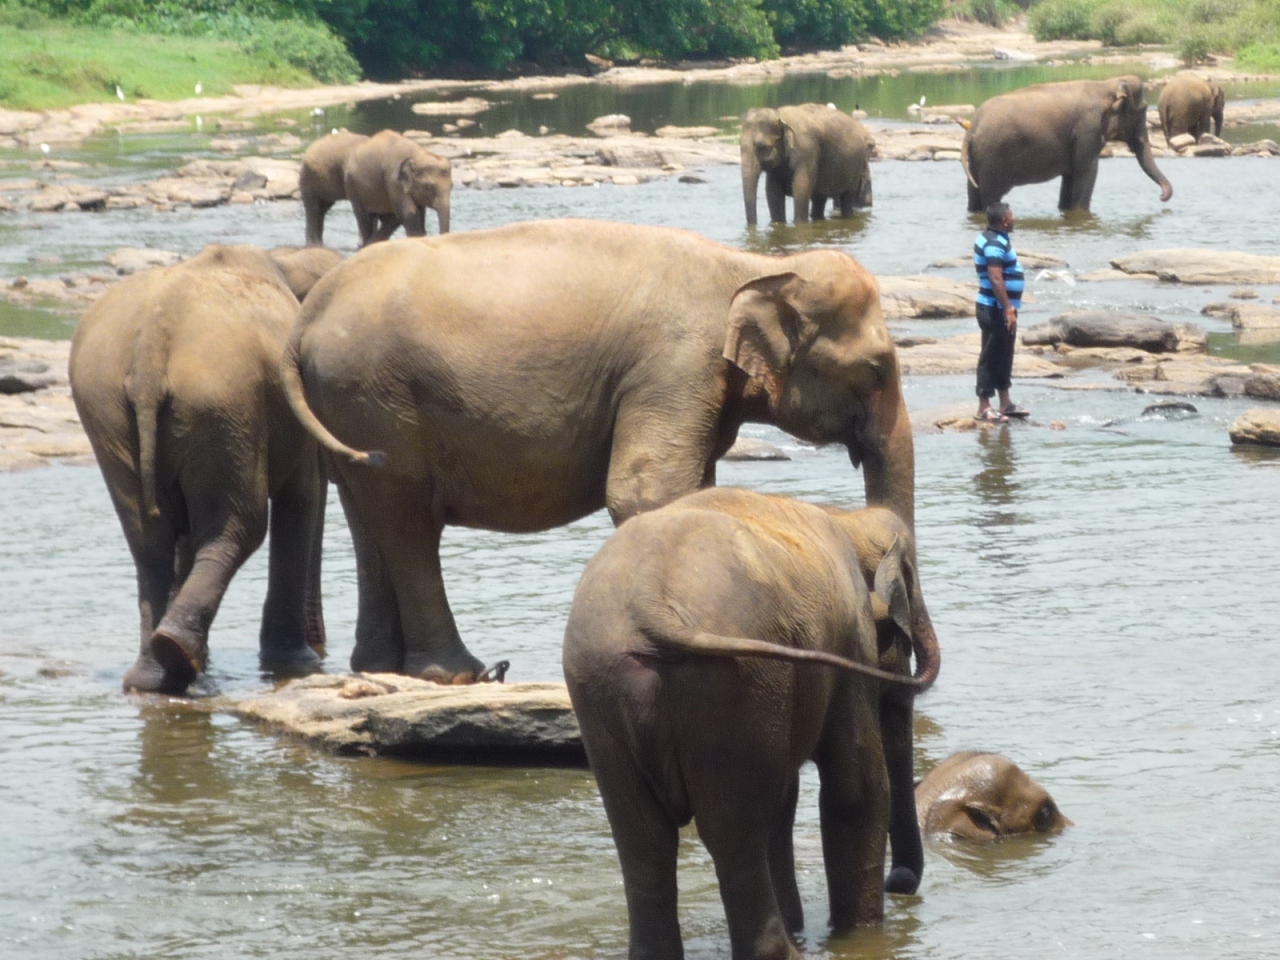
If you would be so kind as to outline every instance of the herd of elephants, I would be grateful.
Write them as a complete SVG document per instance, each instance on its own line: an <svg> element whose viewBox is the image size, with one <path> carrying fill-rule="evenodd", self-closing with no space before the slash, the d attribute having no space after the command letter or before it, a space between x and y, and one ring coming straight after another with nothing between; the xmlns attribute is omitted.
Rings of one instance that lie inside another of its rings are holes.
<svg viewBox="0 0 1280 960"><path fill-rule="evenodd" d="M694 819L718 870L734 958L794 958L802 920L791 838L801 764L816 762L831 924L837 931L882 919L885 892L915 892L923 872L922 830L971 837L1060 830L1067 822L1044 789L998 754L955 754L917 785L913 774L913 702L939 674L940 651L916 572L913 438L897 361L873 277L848 254L827 248L774 257L729 248L684 230L582 220L534 222L449 234L450 163L391 130L367 137L342 131L319 139L304 155L301 177L306 247L211 246L182 263L131 276L101 297L76 328L69 367L74 397L136 566L142 649L122 681L127 690L182 695L206 666L208 632L230 578L269 535L269 573L259 641L262 668L287 675L318 670L326 641L321 608L321 535L329 481L336 482L354 545L359 591L352 670L400 672L450 684L501 679L506 663L487 667L464 646L445 596L438 546L448 523L516 533L547 530L606 507L618 529L583 571L565 630L563 670L619 853L629 914L632 958L682 956L675 895L678 828ZM969 122L962 152L970 211L980 211L1017 185L1062 177L1061 208L1088 209L1103 145L1122 139L1167 200L1173 190L1152 159L1143 81L1129 76L1031 86L987 100ZM821 104L748 110L741 136L745 214L753 225L762 170L771 219L822 217L828 198L845 214L871 203L868 134L854 118ZM867 506L854 512L714 485L717 464L746 422L771 424L811 444L842 444L864 480ZM1222 91L1187 74L1164 86L1159 111L1167 136L1222 127ZM322 245L325 213L341 198L351 201L363 248L348 259ZM398 228L423 238L426 208L437 211L441 236L383 244Z"/></svg>

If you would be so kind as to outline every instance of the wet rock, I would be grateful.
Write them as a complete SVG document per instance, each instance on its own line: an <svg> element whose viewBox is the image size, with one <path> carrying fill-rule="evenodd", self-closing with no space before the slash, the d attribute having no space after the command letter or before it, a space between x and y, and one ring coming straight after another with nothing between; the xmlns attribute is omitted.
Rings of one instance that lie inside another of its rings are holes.
<svg viewBox="0 0 1280 960"><path fill-rule="evenodd" d="M170 251L147 248L120 247L103 257L105 263L121 275L128 275L157 266L169 266L177 263L183 258L180 254Z"/></svg>
<svg viewBox="0 0 1280 960"><path fill-rule="evenodd" d="M1156 353L1176 352L1181 342L1177 330L1173 325L1147 315L1110 313L1101 311L1073 311L1061 315L1046 322L1029 327L1020 334L1025 345L1052 345L1063 343L1076 347L1133 348Z"/></svg>
<svg viewBox="0 0 1280 960"><path fill-rule="evenodd" d="M596 118L586 125L586 129L599 136L612 136L622 133L630 133L630 117L624 114L611 114Z"/></svg>
<svg viewBox="0 0 1280 960"><path fill-rule="evenodd" d="M1257 284L1280 283L1280 257L1236 252L1190 248L1175 248L1146 251L1121 257L1110 261L1113 267L1127 274L1153 274L1161 280L1189 284Z"/></svg>
<svg viewBox="0 0 1280 960"><path fill-rule="evenodd" d="M881 307L886 319L922 318L929 319L969 316L974 313L974 300L977 284L921 275L909 276L885 276L877 276L881 297Z"/></svg>
<svg viewBox="0 0 1280 960"><path fill-rule="evenodd" d="M1247 444L1280 447L1280 409L1268 408L1253 408L1246 411L1232 423L1229 429L1229 435L1233 444Z"/></svg>
<svg viewBox="0 0 1280 960"><path fill-rule="evenodd" d="M1228 297L1232 299L1241 300L1253 300L1258 298L1258 292L1251 288L1235 288L1229 292Z"/></svg>
<svg viewBox="0 0 1280 960"><path fill-rule="evenodd" d="M470 116L486 111L492 106L491 102L485 99L477 97L468 97L460 101L435 101L414 103L411 107L413 113L424 116L449 116L453 117Z"/></svg>
<svg viewBox="0 0 1280 960"><path fill-rule="evenodd" d="M580 765L586 759L565 685L558 683L492 683L463 686L441 686L418 679L392 674L359 674L352 676L318 675L293 681L274 691L251 695L228 703L230 713L340 753L386 754L461 760L510 759Z"/></svg>
<svg viewBox="0 0 1280 960"><path fill-rule="evenodd" d="M1203 315L1230 320L1235 328L1245 330L1280 329L1280 308L1266 304L1254 303L1215 302L1207 305L1201 311Z"/></svg>
<svg viewBox="0 0 1280 960"><path fill-rule="evenodd" d="M49 373L49 364L35 360L27 360L12 356L0 355L0 394L11 395L36 391L52 385L57 381L57 377Z"/></svg>
<svg viewBox="0 0 1280 960"><path fill-rule="evenodd" d="M1216 397L1239 395L1243 384L1255 371L1248 366L1225 358L1210 356L1188 357L1169 357L1159 356L1148 363L1126 367L1116 372L1115 376L1128 383L1139 393L1171 395Z"/></svg>
<svg viewBox="0 0 1280 960"><path fill-rule="evenodd" d="M729 461L788 461L792 458L779 448L762 440L746 437L739 437L729 451L725 453L721 459Z"/></svg>
<svg viewBox="0 0 1280 960"><path fill-rule="evenodd" d="M1140 415L1142 417L1154 417L1168 419L1182 419L1190 415L1198 415L1199 411L1193 404L1185 401L1161 401L1146 406Z"/></svg>
<svg viewBox="0 0 1280 960"><path fill-rule="evenodd" d="M972 374L976 369L980 348L980 334L970 333L942 340L900 347L897 352L900 370L904 375L921 376ZM1013 373L1014 378L1061 378L1066 372L1059 364L1027 351L1019 351L1015 354Z"/></svg>
<svg viewBox="0 0 1280 960"><path fill-rule="evenodd" d="M1169 138L1168 142L1168 146L1174 150L1181 151L1196 144L1196 138L1192 135L1188 133L1182 133Z"/></svg>
<svg viewBox="0 0 1280 960"><path fill-rule="evenodd" d="M686 184L704 184L708 181L704 178L694 174L684 174L678 178L678 182Z"/></svg>
<svg viewBox="0 0 1280 960"><path fill-rule="evenodd" d="M1244 379L1241 391L1242 395L1257 399L1280 401L1280 368L1261 364L1251 366L1252 373Z"/></svg>

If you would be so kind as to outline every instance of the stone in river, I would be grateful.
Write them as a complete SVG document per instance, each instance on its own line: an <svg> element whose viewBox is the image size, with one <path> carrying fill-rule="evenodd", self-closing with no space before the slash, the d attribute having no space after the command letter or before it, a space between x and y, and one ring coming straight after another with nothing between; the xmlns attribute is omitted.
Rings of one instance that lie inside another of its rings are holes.
<svg viewBox="0 0 1280 960"><path fill-rule="evenodd" d="M1130 347L1152 352L1177 352L1180 340L1179 331L1174 325L1147 315L1114 313L1103 311L1072 311L1026 329L1022 334L1023 343L1029 345L1052 345L1064 343L1074 347Z"/></svg>
<svg viewBox="0 0 1280 960"><path fill-rule="evenodd" d="M586 762L579 731L564 683L487 683L447 687L399 674L360 674L352 675L316 675L292 681L276 690L232 700L227 708L234 714L342 754L380 754L460 762L535 762L543 765L580 766Z"/></svg>
<svg viewBox="0 0 1280 960"><path fill-rule="evenodd" d="M1231 441L1235 444L1248 444L1280 447L1280 410L1272 408L1252 408L1244 413L1231 424L1229 431Z"/></svg>
<svg viewBox="0 0 1280 960"><path fill-rule="evenodd" d="M759 439L744 437L739 437L729 451L723 455L722 459L730 461L787 461L791 459L786 453L777 447Z"/></svg>

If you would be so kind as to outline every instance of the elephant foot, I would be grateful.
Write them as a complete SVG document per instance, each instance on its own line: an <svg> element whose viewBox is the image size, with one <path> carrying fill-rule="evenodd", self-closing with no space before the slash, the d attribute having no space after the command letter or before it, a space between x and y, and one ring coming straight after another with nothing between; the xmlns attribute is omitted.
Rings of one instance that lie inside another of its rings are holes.
<svg viewBox="0 0 1280 960"><path fill-rule="evenodd" d="M896 866L891 869L885 882L884 888L887 893L898 894L915 894L920 884L920 877L910 868L903 866Z"/></svg>
<svg viewBox="0 0 1280 960"><path fill-rule="evenodd" d="M487 668L475 671L450 672L442 666L434 665L416 673L418 678L442 685L466 685L491 682L504 683L506 673L510 665L509 661L502 660Z"/></svg>
<svg viewBox="0 0 1280 960"><path fill-rule="evenodd" d="M191 639L183 639L158 630L152 636L149 644L151 655L163 670L163 680L158 692L177 695L183 694L204 668L205 660L203 644Z"/></svg>
<svg viewBox="0 0 1280 960"><path fill-rule="evenodd" d="M322 668L322 654L308 646L285 649L271 648L261 648L259 656L260 669L264 672L290 677L303 676L319 672Z"/></svg>

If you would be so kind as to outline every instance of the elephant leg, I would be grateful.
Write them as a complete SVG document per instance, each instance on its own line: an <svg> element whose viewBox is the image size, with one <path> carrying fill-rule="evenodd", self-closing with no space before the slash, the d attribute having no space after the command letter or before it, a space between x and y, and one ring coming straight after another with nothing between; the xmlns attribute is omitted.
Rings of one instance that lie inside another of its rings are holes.
<svg viewBox="0 0 1280 960"><path fill-rule="evenodd" d="M615 525L641 512L658 507L700 488L707 473L706 465L711 459L711 450L678 438L700 436L699 424L683 422L679 414L673 411L670 400L663 406L649 410L642 398L634 405L620 410L614 428L614 436L606 485L606 504ZM697 405L691 402L686 409L693 412Z"/></svg>
<svg viewBox="0 0 1280 960"><path fill-rule="evenodd" d="M786 223L786 193L782 179L778 174L771 171L766 174L765 183L765 192L767 204L769 209L771 222L776 223Z"/></svg>
<svg viewBox="0 0 1280 960"><path fill-rule="evenodd" d="M886 892L912 894L918 889L924 868L923 846L918 823L914 792L913 717L913 704L910 699L894 696L890 694L881 705L881 725L889 787L889 829L891 852L891 869L885 884Z"/></svg>
<svg viewBox="0 0 1280 960"><path fill-rule="evenodd" d="M811 196L810 207L810 213L811 219L816 221L825 219L825 209L828 198L820 194L815 194Z"/></svg>
<svg viewBox="0 0 1280 960"><path fill-rule="evenodd" d="M979 213L985 211L985 206L983 202L981 191L970 182L967 182L968 202L968 212L973 213Z"/></svg>
<svg viewBox="0 0 1280 960"><path fill-rule="evenodd" d="M652 785L636 765L630 747L593 724L583 724L583 738L611 828L623 878L629 925L629 960L682 960L684 954L678 918L677 859L679 839L678 827L654 796Z"/></svg>
<svg viewBox="0 0 1280 960"><path fill-rule="evenodd" d="M355 217L360 237L360 243L362 247L376 240L375 230L379 217L370 211L353 195L350 199L353 213Z"/></svg>
<svg viewBox="0 0 1280 960"><path fill-rule="evenodd" d="M396 476L382 469L357 468L346 471L348 491L361 525L376 546L392 588L404 640L404 660L400 669L406 674L447 683L474 681L484 670L484 665L469 652L460 638L446 597L439 557L443 520L434 506L434 486L430 478L419 479Z"/></svg>
<svg viewBox="0 0 1280 960"><path fill-rule="evenodd" d="M819 805L824 862L827 877L832 927L837 932L846 931L857 925L879 923L883 918L884 897L883 888L889 802L889 786L882 745L872 733L880 725L875 704L854 704L834 703L816 759L821 783ZM855 690L851 696L861 696L861 691Z"/></svg>
<svg viewBox="0 0 1280 960"><path fill-rule="evenodd" d="M417 237L425 236L425 208L419 207L410 202L406 202L403 209L398 210L397 215L405 227L406 236Z"/></svg>
<svg viewBox="0 0 1280 960"><path fill-rule="evenodd" d="M1058 205L1059 211L1064 211L1072 209L1074 193L1074 178L1069 171L1063 174L1061 180Z"/></svg>
<svg viewBox="0 0 1280 960"><path fill-rule="evenodd" d="M799 779L798 774L793 778L788 790L788 795L769 842L768 857L774 891L785 926L788 931L797 932L804 928L803 911L795 874L793 838L794 822L799 790Z"/></svg>
<svg viewBox="0 0 1280 960"><path fill-rule="evenodd" d="M236 444L246 445L245 439L216 441L209 444L219 452L220 463L203 460L190 462L178 479L187 508L193 550L191 570L150 639L151 653L159 661L172 685L166 692L183 692L204 668L209 648L209 629L233 576L265 539L268 515L265 456L250 439L252 451L237 457Z"/></svg>
<svg viewBox="0 0 1280 960"><path fill-rule="evenodd" d="M1089 211L1098 170L1098 161L1095 157L1084 169L1075 174L1073 178L1073 188L1069 207L1062 209Z"/></svg>
<svg viewBox="0 0 1280 960"><path fill-rule="evenodd" d="M356 672L402 672L404 663L404 638L393 586L376 545L361 522L339 466L337 479L340 498L353 543L357 572L358 606L354 648L350 660L351 669Z"/></svg>
<svg viewBox="0 0 1280 960"><path fill-rule="evenodd" d="M334 201L327 201L317 197L304 197L304 205L306 228L306 246L323 246L323 236L324 222L328 212L334 206Z"/></svg>
<svg viewBox="0 0 1280 960"><path fill-rule="evenodd" d="M377 215L377 228L370 242L379 242L387 240L394 234L401 224L399 219L395 214Z"/></svg>
<svg viewBox="0 0 1280 960"><path fill-rule="evenodd" d="M319 584L319 560L327 487L318 454L309 449L287 482L271 497L269 521L269 562L268 585L260 633L260 660L263 669L292 673L312 672L318 669L325 641Z"/></svg>

